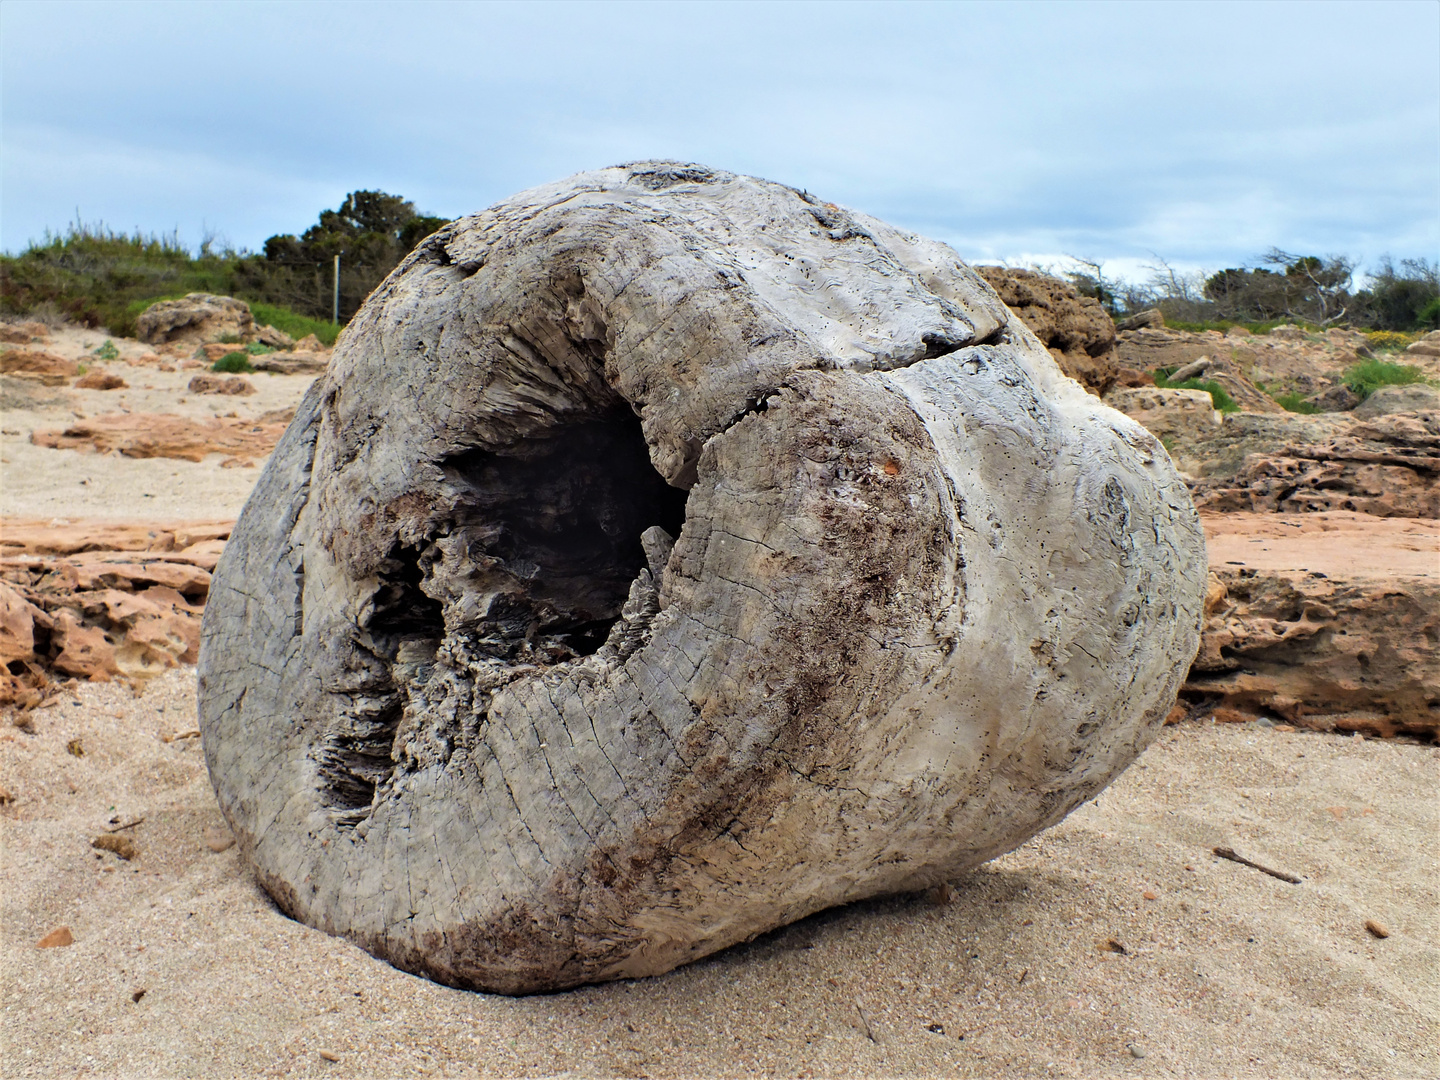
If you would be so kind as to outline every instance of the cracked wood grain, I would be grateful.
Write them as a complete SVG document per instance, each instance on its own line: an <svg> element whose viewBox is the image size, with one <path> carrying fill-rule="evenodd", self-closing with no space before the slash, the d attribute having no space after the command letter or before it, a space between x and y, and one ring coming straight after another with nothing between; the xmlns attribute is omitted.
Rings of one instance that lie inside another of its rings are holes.
<svg viewBox="0 0 1440 1080"><path fill-rule="evenodd" d="M1205 574L1203 539L1187 493L1156 440L1061 375L1048 353L951 249L776 184L694 166L651 162L588 173L516 196L425 239L360 310L267 466L213 575L199 666L202 744L220 805L259 881L285 912L409 970L452 985L517 994L660 972L839 902L937 885L1019 844L1104 788L1155 736L1197 647Z"/></svg>

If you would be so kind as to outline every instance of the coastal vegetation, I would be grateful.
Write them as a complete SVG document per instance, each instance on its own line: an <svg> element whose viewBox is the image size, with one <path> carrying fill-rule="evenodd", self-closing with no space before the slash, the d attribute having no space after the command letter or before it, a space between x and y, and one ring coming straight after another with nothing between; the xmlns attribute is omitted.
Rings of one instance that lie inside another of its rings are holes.
<svg viewBox="0 0 1440 1080"><path fill-rule="evenodd" d="M383 192L359 191L349 194L338 210L321 211L318 222L300 235L278 234L267 239L262 253L218 247L208 239L193 251L174 233L163 235L118 232L101 223L72 222L63 232L47 234L16 255L0 255L0 314L69 321L106 330L117 336L134 336L136 319L153 303L201 291L247 300L258 325L270 325L298 339L312 334L329 346L365 298L421 239L445 223L446 219L417 212L411 202ZM334 322L335 258L340 256L339 323Z"/></svg>
<svg viewBox="0 0 1440 1080"><path fill-rule="evenodd" d="M367 296L424 237L445 224L446 218L418 212L411 201L383 191L349 193L338 209L321 211L315 224L299 234L283 233L268 237L259 253L216 246L209 238L192 251L176 235L126 233L76 220L60 233L48 233L16 255L0 255L0 314L69 320L124 336L133 336L137 317L152 303L200 291L247 300L258 324L269 324L298 339L311 333L328 346ZM1184 331L1227 330L1237 325L1259 335L1285 323L1314 331L1344 325L1368 332L1373 353L1403 349L1419 333L1440 328L1440 264L1428 260L1382 256L1356 284L1357 260L1347 255L1298 255L1274 247L1249 264L1208 274L1183 272L1158 258L1148 279L1137 282L1106 276L1102 262L1075 259L1078 270L1045 269L1100 303L1116 321L1151 308L1161 310L1167 326ZM336 255L339 262L339 321L335 319Z"/></svg>

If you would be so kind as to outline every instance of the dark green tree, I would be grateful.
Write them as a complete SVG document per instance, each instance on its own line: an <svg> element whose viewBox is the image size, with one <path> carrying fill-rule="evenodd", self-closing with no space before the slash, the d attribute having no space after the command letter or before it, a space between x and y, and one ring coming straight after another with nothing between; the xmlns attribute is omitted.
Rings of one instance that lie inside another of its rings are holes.
<svg viewBox="0 0 1440 1080"><path fill-rule="evenodd" d="M332 314L335 258L340 257L340 319L347 322L367 296L422 239L446 223L444 218L417 213L412 202L381 191L358 191L350 193L338 209L321 211L318 222L301 235L279 234L266 239L262 255L242 260L236 271L237 287L261 300L284 305L314 318L328 318Z"/></svg>
<svg viewBox="0 0 1440 1080"><path fill-rule="evenodd" d="M1385 255L1380 260L1367 285L1356 297L1359 321L1379 329L1405 331L1415 329L1434 329L1440 326L1440 265L1423 259L1402 259L1397 266L1389 255Z"/></svg>

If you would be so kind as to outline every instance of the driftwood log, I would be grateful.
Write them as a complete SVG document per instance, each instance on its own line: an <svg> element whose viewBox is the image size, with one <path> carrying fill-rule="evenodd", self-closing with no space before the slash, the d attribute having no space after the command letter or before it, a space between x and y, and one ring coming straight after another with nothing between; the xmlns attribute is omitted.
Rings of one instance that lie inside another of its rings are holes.
<svg viewBox="0 0 1440 1080"><path fill-rule="evenodd" d="M780 185L689 165L647 163L589 173L520 195L431 235L367 300L269 462L216 571L204 619L199 695L204 750L220 804L261 883L285 912L408 970L450 984L515 994L662 972L834 904L939 884L1019 844L1107 786L1153 738L1196 651L1206 564L1196 513L1163 448L1142 428L1085 393L952 250Z"/></svg>

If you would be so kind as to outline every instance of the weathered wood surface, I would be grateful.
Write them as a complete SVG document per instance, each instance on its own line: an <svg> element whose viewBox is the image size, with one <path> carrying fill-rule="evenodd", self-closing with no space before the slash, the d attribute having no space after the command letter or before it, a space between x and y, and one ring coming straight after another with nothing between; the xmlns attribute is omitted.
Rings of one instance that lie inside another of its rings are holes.
<svg viewBox="0 0 1440 1080"><path fill-rule="evenodd" d="M1141 427L1084 393L951 249L776 184L687 165L649 163L588 173L519 195L423 241L359 312L266 469L217 568L207 607L200 673L202 741L219 801L264 886L286 912L407 969L453 985L516 993L661 972L833 904L936 884L1016 846L1103 789L1153 738L1196 651L1206 566L1197 516L1163 449Z"/></svg>

